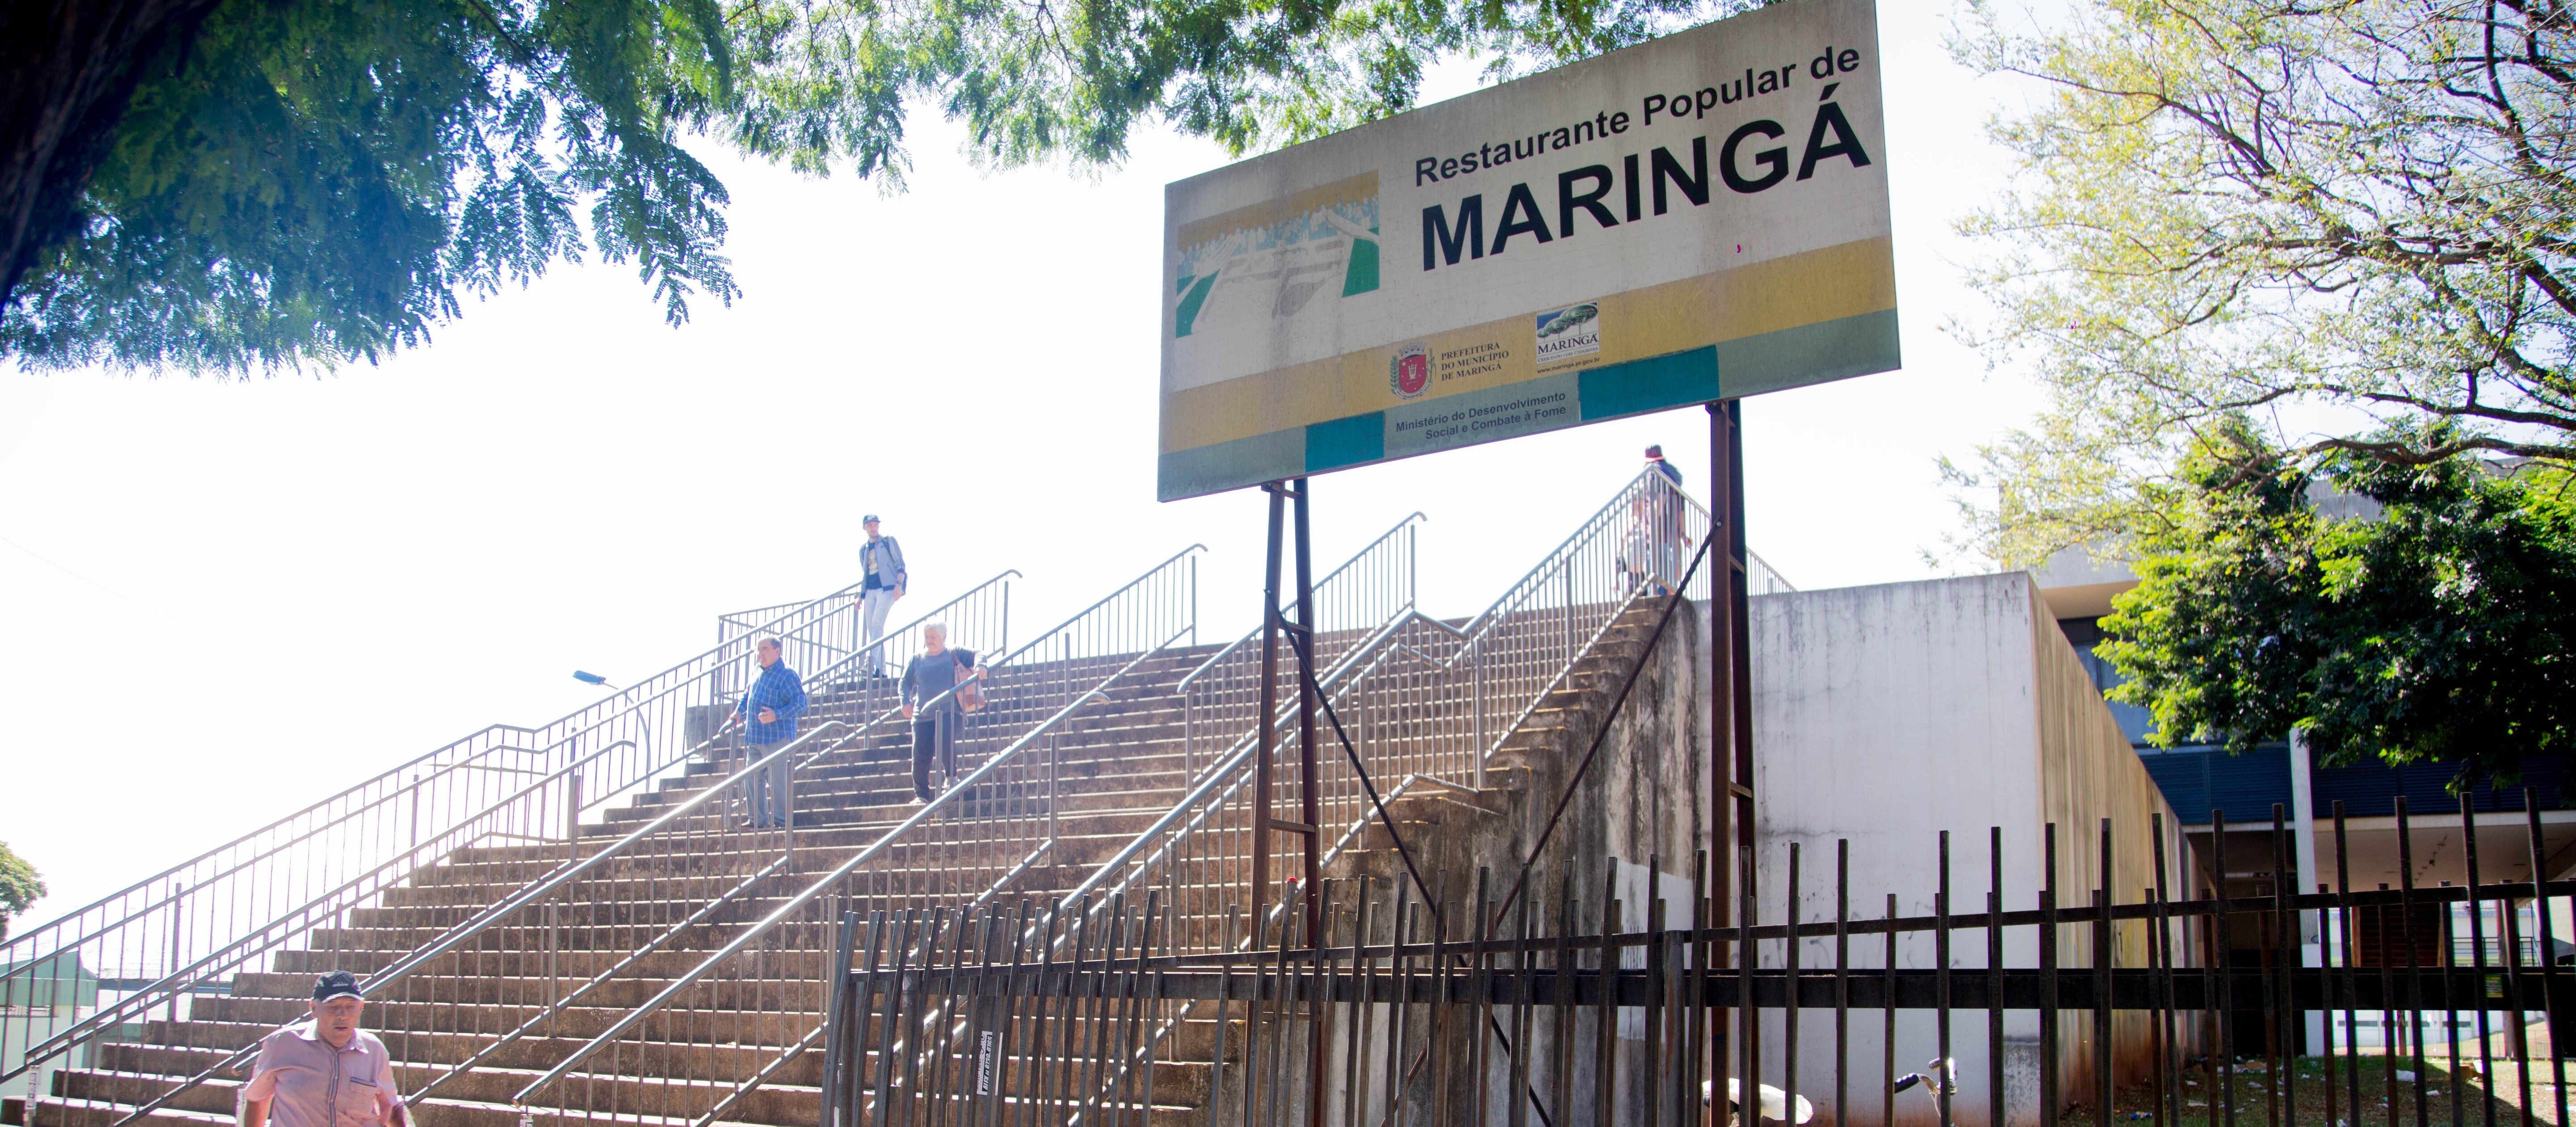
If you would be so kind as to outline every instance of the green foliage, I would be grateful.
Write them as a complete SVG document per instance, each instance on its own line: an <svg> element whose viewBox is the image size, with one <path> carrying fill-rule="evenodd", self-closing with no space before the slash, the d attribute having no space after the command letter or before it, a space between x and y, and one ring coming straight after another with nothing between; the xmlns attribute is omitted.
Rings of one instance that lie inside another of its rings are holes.
<svg viewBox="0 0 2576 1127"><path fill-rule="evenodd" d="M0 938L5 938L11 918L24 912L47 892L37 870L11 850L6 842L0 842Z"/></svg>
<svg viewBox="0 0 2576 1127"><path fill-rule="evenodd" d="M589 254L634 265L676 326L696 294L728 302L740 292L721 253L725 187L686 147L700 135L813 175L844 167L897 188L910 162L903 132L908 107L926 104L967 125L970 156L995 168L1058 159L1078 169L1117 163L1138 126L1160 120L1242 151L1304 139L1410 107L1427 61L1453 51L1491 56L1497 72L1594 55L1723 12L1732 0L1475 0L1455 6L1411 0L800 0L526 0L224 0L193 40L152 62L83 198L84 223L72 239L46 248L0 320L0 350L37 369L91 364L227 372L369 359L424 342L462 303Z"/></svg>
<svg viewBox="0 0 2576 1127"><path fill-rule="evenodd" d="M2234 752L2302 730L2320 763L2443 761L2460 765L2462 783L2486 776L2509 783L2521 757L2576 753L2576 475L2531 463L2508 476L2462 456L2419 466L2395 465L2362 451L2334 451L2312 472L2238 421L2187 455L2183 476L2196 490L2164 529L2139 541L2139 586L2116 599L2100 652L2129 678L2112 696L2151 709L2160 741L2222 742ZM2373 440L2431 447L2453 439L2430 426L2431 433L2382 432Z"/></svg>
<svg viewBox="0 0 2576 1127"><path fill-rule="evenodd" d="M2034 563L2067 546L2157 530L2158 491L2193 446L2214 441L2237 413L2293 411L2296 430L2320 429L2293 452L2310 460L2339 449L2406 465L2484 449L2576 465L2576 130L2576 20L2550 0L2083 0L2034 25L1994 0L1975 0L1970 30L1953 46L1971 66L2033 79L2040 95L1991 130L2021 160L2013 191L1963 224L1995 250L1975 281L1997 304L1993 322L1960 327L2000 363L2028 363L2051 397L2040 420L1982 452L1986 464L1958 479L2001 492L1979 508L1979 549L2010 566Z"/></svg>

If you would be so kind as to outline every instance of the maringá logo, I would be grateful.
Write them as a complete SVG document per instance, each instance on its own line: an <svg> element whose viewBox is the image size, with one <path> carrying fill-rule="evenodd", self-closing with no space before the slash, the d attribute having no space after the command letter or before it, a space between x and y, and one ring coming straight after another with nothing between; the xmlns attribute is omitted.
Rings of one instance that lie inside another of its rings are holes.
<svg viewBox="0 0 2576 1127"><path fill-rule="evenodd" d="M1536 314L1533 320L1535 340L1534 356L1539 367L1599 353L1601 348L1601 333L1598 304L1587 302Z"/></svg>
<svg viewBox="0 0 2576 1127"><path fill-rule="evenodd" d="M1390 388L1401 398L1409 399L1421 395L1430 381L1427 345L1419 342L1399 346L1390 362Z"/></svg>

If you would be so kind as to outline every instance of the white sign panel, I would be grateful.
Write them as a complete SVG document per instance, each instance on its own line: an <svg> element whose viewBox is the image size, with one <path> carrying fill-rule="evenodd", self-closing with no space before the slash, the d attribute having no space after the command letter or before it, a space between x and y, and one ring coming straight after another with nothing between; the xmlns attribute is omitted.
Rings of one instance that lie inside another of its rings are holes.
<svg viewBox="0 0 2576 1127"><path fill-rule="evenodd" d="M1899 359L1875 9L1872 0L1793 0L1179 181L1167 188L1158 493L1169 500L1616 417L1896 368Z"/></svg>

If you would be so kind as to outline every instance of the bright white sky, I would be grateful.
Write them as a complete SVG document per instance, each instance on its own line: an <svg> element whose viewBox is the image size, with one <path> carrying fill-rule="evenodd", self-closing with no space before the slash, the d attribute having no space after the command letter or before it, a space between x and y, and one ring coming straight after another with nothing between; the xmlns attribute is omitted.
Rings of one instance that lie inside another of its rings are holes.
<svg viewBox="0 0 2576 1127"><path fill-rule="evenodd" d="M713 643L718 612L810 597L852 582L860 512L878 511L906 547L924 607L1008 566L1023 570L1014 633L1038 630L1192 541L1209 545L1200 601L1215 637L1246 629L1257 613L1262 521L1256 493L1157 504L1153 492L1161 196L1165 183L1225 163L1215 146L1166 134L1143 135L1125 169L1090 181L1048 168L986 176L957 154L955 128L918 117L911 192L887 199L870 183L718 161L734 198L727 251L748 294L729 309L706 302L675 332L625 267L561 268L532 288L473 305L428 348L328 375L233 382L0 370L0 711L9 718L0 836L43 871L53 892L23 923L49 918L490 722L542 723L594 698L570 670L641 678ZM1881 9L1906 369L1747 402L1749 527L1754 547L1801 588L1924 579L1920 553L1958 525L1934 467L2030 414L2036 395L1949 339L1943 324L1984 312L1955 265L1975 255L1949 224L2002 189L2010 167L1981 124L2013 87L1967 74L1947 58L1948 5L1893 3ZM1423 576L1429 610L1460 615L1480 609L1637 470L1642 446L1661 441L1699 493L1707 481L1708 420L1694 409L1316 478L1317 562L1326 566L1415 508L1429 513ZM1472 67L1447 67L1437 97L1471 88Z"/></svg>

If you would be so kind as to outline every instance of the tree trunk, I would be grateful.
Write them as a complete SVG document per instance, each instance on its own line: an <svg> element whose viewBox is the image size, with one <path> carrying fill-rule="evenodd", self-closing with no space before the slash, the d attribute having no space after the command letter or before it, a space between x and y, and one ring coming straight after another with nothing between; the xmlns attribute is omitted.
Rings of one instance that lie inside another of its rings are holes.
<svg viewBox="0 0 2576 1127"><path fill-rule="evenodd" d="M46 249L75 235L80 221L79 200L101 159L140 79L172 46L183 42L222 0L0 0L0 312L6 312L19 284Z"/></svg>

